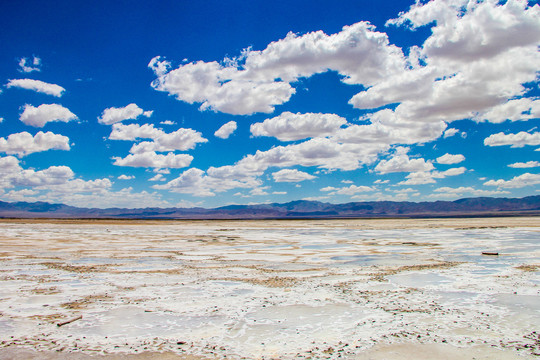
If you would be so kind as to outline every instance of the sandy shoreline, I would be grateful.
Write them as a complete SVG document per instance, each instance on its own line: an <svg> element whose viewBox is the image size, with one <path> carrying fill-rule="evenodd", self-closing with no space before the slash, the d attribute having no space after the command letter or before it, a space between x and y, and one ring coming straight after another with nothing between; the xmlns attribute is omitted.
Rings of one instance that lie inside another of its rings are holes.
<svg viewBox="0 0 540 360"><path fill-rule="evenodd" d="M301 359L513 359L536 358L540 351L540 218L478 218L470 219L430 219L234 221L88 221L0 220L0 359L144 360L149 359ZM482 256L483 251L498 252L498 256ZM78 319L62 327L56 324Z"/></svg>

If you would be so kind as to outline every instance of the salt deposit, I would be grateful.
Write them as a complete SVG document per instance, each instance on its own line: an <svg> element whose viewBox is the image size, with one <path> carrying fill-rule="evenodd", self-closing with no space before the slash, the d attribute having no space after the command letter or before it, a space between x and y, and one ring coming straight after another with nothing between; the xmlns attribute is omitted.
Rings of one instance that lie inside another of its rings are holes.
<svg viewBox="0 0 540 360"><path fill-rule="evenodd" d="M0 347L24 346L39 350L86 353L131 353L147 351L167 351L221 358L358 358L375 344L443 344L461 348L482 345L507 355L533 357L540 352L540 225L534 217L526 227L484 228L461 227L457 223L448 227L372 226L367 221L227 222L92 222L0 222ZM60 327L56 324L82 315L82 318ZM483 256L482 251L498 251L499 256Z"/></svg>

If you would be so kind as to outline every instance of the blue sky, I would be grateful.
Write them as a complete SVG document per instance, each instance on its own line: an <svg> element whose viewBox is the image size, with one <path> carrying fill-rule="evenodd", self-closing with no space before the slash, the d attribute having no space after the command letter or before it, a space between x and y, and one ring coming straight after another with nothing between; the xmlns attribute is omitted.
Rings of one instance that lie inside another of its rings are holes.
<svg viewBox="0 0 540 360"><path fill-rule="evenodd" d="M203 207L309 199L336 203L379 200L433 201L482 196L517 197L540 194L540 91L537 83L540 69L540 5L521 0L499 1L435 0L418 3L402 1L318 1L190 1L133 2L119 1L34 1L2 2L0 9L2 54L0 58L0 201L44 201L89 207Z"/></svg>

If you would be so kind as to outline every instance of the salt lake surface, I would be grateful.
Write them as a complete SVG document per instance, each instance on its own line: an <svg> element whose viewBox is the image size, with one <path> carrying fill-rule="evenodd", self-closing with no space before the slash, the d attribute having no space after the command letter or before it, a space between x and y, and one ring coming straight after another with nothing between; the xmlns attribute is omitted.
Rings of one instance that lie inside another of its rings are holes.
<svg viewBox="0 0 540 360"><path fill-rule="evenodd" d="M38 350L85 353L136 353L148 351L201 355L213 358L281 359L294 358L358 358L376 344L441 344L461 348L484 346L518 358L534 358L540 354L540 218L501 219L407 220L218 221L138 222L3 221L0 226L0 348L27 347ZM495 252L500 255L483 255L482 252ZM57 324L78 319L61 327Z"/></svg>

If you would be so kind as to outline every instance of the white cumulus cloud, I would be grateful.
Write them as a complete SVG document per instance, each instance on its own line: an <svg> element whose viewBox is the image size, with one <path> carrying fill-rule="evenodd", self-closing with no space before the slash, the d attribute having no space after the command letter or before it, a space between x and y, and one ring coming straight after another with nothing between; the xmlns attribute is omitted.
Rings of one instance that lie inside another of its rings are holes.
<svg viewBox="0 0 540 360"><path fill-rule="evenodd" d="M453 198L463 196L466 194L470 195L479 196L489 196L506 195L510 192L501 190L488 190L476 189L472 187L459 187L455 188L447 187L442 187L433 190L435 194L431 194L430 197L437 198L445 197L446 198Z"/></svg>
<svg viewBox="0 0 540 360"><path fill-rule="evenodd" d="M118 176L118 179L121 180L130 180L135 178L135 176L122 174L123 175Z"/></svg>
<svg viewBox="0 0 540 360"><path fill-rule="evenodd" d="M275 182L298 182L306 180L310 180L316 178L316 177L312 175L305 172L294 169L284 169L273 173L272 174Z"/></svg>
<svg viewBox="0 0 540 360"><path fill-rule="evenodd" d="M174 180L159 188L179 192L209 194L235 188L256 187L260 177L270 168L317 167L320 171L355 170L361 166L374 164L381 155L397 145L425 144L440 138L467 134L449 126L450 122L462 119L493 122L527 120L537 117L538 98L526 98L530 84L535 82L540 68L540 34L539 7L520 0L496 1L455 0L451 1L434 0L417 3L388 24L429 27L431 34L422 46L411 48L407 56L398 48L390 44L386 35L367 23L354 24L335 34L328 35L320 31L300 35L292 33L259 51L247 48L240 57L221 62L186 62L177 67L160 57L153 58L149 65L157 75L152 87L186 102L201 104L200 110L208 109L233 114L251 114L257 112L272 112L276 106L288 101L304 78L328 71L336 71L346 84L364 84L363 89L349 101L355 108L376 110L360 118L361 124L350 124L342 118L318 122L323 114L302 114L284 113L251 126L253 136L272 136L283 141L310 139L301 143L274 147L248 155L231 165L186 171L182 181ZM461 167L436 172L432 162L397 152L374 167L378 173L409 172L403 184L413 185L435 183L436 179L463 174L468 169ZM456 164L463 161L462 155L446 154L436 161L441 164ZM535 133L527 135L523 141L531 145L536 144ZM132 152L147 150L148 145L141 142ZM266 85L273 91L258 92ZM392 109L379 107L392 105Z"/></svg>
<svg viewBox="0 0 540 360"><path fill-rule="evenodd" d="M6 138L0 138L0 152L3 152L7 154L15 154L19 156L24 156L32 153L45 151L53 149L60 150L70 150L69 139L68 137L50 132L45 132L40 131L34 136L27 132L15 133L10 135Z"/></svg>
<svg viewBox="0 0 540 360"><path fill-rule="evenodd" d="M322 137L332 135L343 125L347 123L346 119L334 114L308 113L304 114L298 113L285 112L280 115L273 118L268 119L261 123L252 124L250 128L252 135L257 136L271 136L283 141L291 141L317 137Z"/></svg>
<svg viewBox="0 0 540 360"><path fill-rule="evenodd" d="M107 108L103 111L102 115L98 118L98 122L105 125L109 125L126 120L131 120L135 119L141 115L148 117L152 115L152 111L146 111L146 112L134 103L131 103L124 107L116 108L115 107Z"/></svg>
<svg viewBox="0 0 540 360"><path fill-rule="evenodd" d="M351 196L356 194L359 193L370 192L374 190L372 187L366 186L361 186L351 185L348 187L343 187L339 188L333 187L331 186L320 189L320 191L327 192L329 192L329 195L347 195Z"/></svg>
<svg viewBox="0 0 540 360"><path fill-rule="evenodd" d="M227 139L237 128L237 123L234 121L229 121L218 129L214 134L215 136L223 139Z"/></svg>
<svg viewBox="0 0 540 360"><path fill-rule="evenodd" d="M436 179L441 179L445 178L449 176L455 176L463 174L466 170L466 167L460 167L456 168L451 168L445 171L428 171L414 172L407 175L405 180L398 183L400 185L420 185L427 184L436 183Z"/></svg>
<svg viewBox="0 0 540 360"><path fill-rule="evenodd" d="M231 114L244 115L259 112L271 113L275 106L288 101L295 90L290 84L302 77L307 77L330 70L338 71L343 77L343 82L350 84L360 84L371 85L381 79L390 77L404 68L405 64L403 55L400 49L390 44L386 34L375 31L375 27L366 22L361 22L343 28L341 32L329 36L320 30L299 36L291 32L283 39L270 43L264 50L256 51L247 48L240 57L221 65L217 62L206 62L200 61L182 65L171 71L171 63L158 56L150 61L149 67L153 69L157 78L151 85L157 90L167 92L188 103L201 103L201 110L210 109Z"/></svg>
<svg viewBox="0 0 540 360"><path fill-rule="evenodd" d="M537 74L540 69L540 54L537 50L540 40L540 6L529 6L525 0L509 0L503 4L495 1L458 0L454 1L435 0L427 2L416 2L409 11L400 14L399 18L387 22L394 25L409 25L413 28L426 25L431 27L431 35L421 47L413 47L408 58L409 68L395 76L379 82L353 97L349 103L358 108L372 108L399 103L394 112L400 123L410 121L429 123L440 121L448 122L468 118L498 122L505 118L512 120L522 120L533 117L537 104L531 101L513 101L527 92L524 84L536 81Z"/></svg>
<svg viewBox="0 0 540 360"><path fill-rule="evenodd" d="M153 124L145 124L141 125L137 124L130 124L126 125L121 123L116 123L112 125L112 130L109 136L109 140L128 140L133 141L137 139L153 139L157 138L161 136L165 133L160 129L155 128Z"/></svg>
<svg viewBox="0 0 540 360"><path fill-rule="evenodd" d="M464 161L465 159L464 155L458 154L454 155L446 153L442 156L437 158L436 162L440 164L456 164Z"/></svg>
<svg viewBox="0 0 540 360"><path fill-rule="evenodd" d="M196 196L215 196L215 194L212 190L214 184L210 184L214 180L205 176L202 170L196 168L192 168L183 172L180 176L166 184L153 186L154 189L162 189L169 190L173 192L192 194Z"/></svg>
<svg viewBox="0 0 540 360"><path fill-rule="evenodd" d="M435 168L432 163L421 158L415 158L411 159L407 154L408 150L409 149L401 147L397 147L395 155L388 160L383 160L376 166L374 170L382 174L392 173L399 172L408 172L412 173L417 172L426 172Z"/></svg>
<svg viewBox="0 0 540 360"><path fill-rule="evenodd" d="M484 183L484 185L489 186L496 186L500 188L522 188L528 186L540 184L540 174L525 173L515 177L509 180L505 180L501 179L497 180L490 180Z"/></svg>
<svg viewBox="0 0 540 360"><path fill-rule="evenodd" d="M27 125L37 127L42 127L49 122L67 122L75 120L79 118L68 109L58 104L43 104L37 107L26 104L23 109L23 112L20 116L20 121Z"/></svg>
<svg viewBox="0 0 540 360"><path fill-rule="evenodd" d="M160 124L165 125L176 125L176 123L170 120L164 120L166 121L161 121Z"/></svg>
<svg viewBox="0 0 540 360"><path fill-rule="evenodd" d="M61 97L65 89L59 85L47 83L39 80L27 79L11 79L6 85L7 88L15 87L34 91L57 97Z"/></svg>
<svg viewBox="0 0 540 360"><path fill-rule="evenodd" d="M495 134L490 135L488 138L484 139L484 145L489 146L502 146L509 145L513 148L519 148L523 147L527 145L540 145L540 132L530 133L522 131L515 134L505 134L502 132Z"/></svg>
<svg viewBox="0 0 540 360"><path fill-rule="evenodd" d="M540 167L540 162L538 161L530 161L526 162L518 162L511 164L507 165L510 167L513 168L527 168Z"/></svg>
<svg viewBox="0 0 540 360"><path fill-rule="evenodd" d="M528 120L540 117L540 100L528 98L521 98L519 99L514 99L502 104L496 106L483 113L476 115L474 120L481 121L487 121L493 123L501 123L507 120L511 121Z"/></svg>
<svg viewBox="0 0 540 360"><path fill-rule="evenodd" d="M33 56L33 59L31 60L25 57L20 59L19 62L19 72L28 73L35 71L39 72L40 70L41 72L41 60L39 57Z"/></svg>
<svg viewBox="0 0 540 360"><path fill-rule="evenodd" d="M113 157L114 163L112 164L119 166L139 167L154 168L183 168L189 166L193 159L192 155L168 153L165 155L152 152L145 152L143 153L131 154L123 158L117 157Z"/></svg>
<svg viewBox="0 0 540 360"><path fill-rule="evenodd" d="M445 138L451 137L458 133L459 131L458 129L454 128L449 128L445 130L443 136Z"/></svg>
<svg viewBox="0 0 540 360"><path fill-rule="evenodd" d="M133 141L139 139L151 139L154 141L147 141L134 144L130 151L131 153L158 152L166 152L178 150L183 151L193 149L199 143L204 143L209 140L203 138L201 133L192 129L181 128L171 133L167 133L160 129L155 128L152 124L132 124L126 125L121 123L113 124L111 133L108 139L115 140L128 140Z"/></svg>
<svg viewBox="0 0 540 360"><path fill-rule="evenodd" d="M166 180L162 174L156 174L156 175L149 179L148 181L153 181L151 182L160 181L166 181Z"/></svg>

